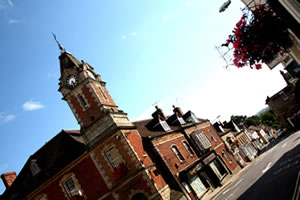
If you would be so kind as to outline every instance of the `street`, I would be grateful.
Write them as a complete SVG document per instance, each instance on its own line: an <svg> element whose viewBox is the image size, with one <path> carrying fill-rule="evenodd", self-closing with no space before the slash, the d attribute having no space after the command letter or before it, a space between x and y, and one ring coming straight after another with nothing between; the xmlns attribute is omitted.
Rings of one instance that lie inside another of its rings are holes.
<svg viewBox="0 0 300 200"><path fill-rule="evenodd" d="M244 200L250 200L254 199L257 200L261 199L284 200L289 200L299 196L300 151L300 131L299 131L284 138L279 138L268 146L265 152L261 154L258 158L251 162L249 167L232 183L223 189L215 199L218 200L233 200L237 199Z"/></svg>

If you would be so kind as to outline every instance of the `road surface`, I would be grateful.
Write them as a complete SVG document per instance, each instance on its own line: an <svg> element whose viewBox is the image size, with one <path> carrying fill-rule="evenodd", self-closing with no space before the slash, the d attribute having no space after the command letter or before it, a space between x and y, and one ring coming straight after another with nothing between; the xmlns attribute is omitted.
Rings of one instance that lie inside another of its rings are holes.
<svg viewBox="0 0 300 200"><path fill-rule="evenodd" d="M298 131L285 138L278 139L276 140L268 146L268 150L266 151L253 161L252 161L250 165L236 180L221 191L215 199L218 200L260 200L272 199L273 200L291 200L296 197L300 195L299 188L300 190L300 131Z"/></svg>

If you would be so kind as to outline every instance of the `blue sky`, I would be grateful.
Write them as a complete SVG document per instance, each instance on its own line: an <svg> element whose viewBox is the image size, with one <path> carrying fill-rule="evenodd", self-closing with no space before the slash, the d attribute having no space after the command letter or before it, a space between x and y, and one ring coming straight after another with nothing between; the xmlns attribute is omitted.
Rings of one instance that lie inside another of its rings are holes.
<svg viewBox="0 0 300 200"><path fill-rule="evenodd" d="M219 115L226 120L231 114L242 114L251 115L265 107L264 101L267 95L271 96L286 85L278 72L280 66L271 71L266 66L260 71L246 69L224 69L225 64L213 46L223 44L241 16L242 3L235 0L224 13L217 12L225 0L202 1L190 0L153 0L149 1L127 0L112 0L108 1L90 0L85 1L55 0L50 1L30 0L26 1L16 0L0 0L1 77L0 82L1 97L0 110L0 174L10 171L19 172L30 155L36 151L62 129L79 129L77 123L66 102L61 100L62 96L58 91L59 65L58 59L59 50L50 32L54 32L61 44L79 60L84 60L93 66L107 84L108 90L121 109L128 113L131 120L137 120L150 116L154 109L152 105L157 102L164 109L166 114L170 114L173 104L178 105L185 111L192 109L198 117L212 119ZM0 183L0 195L4 190L4 185Z"/></svg>

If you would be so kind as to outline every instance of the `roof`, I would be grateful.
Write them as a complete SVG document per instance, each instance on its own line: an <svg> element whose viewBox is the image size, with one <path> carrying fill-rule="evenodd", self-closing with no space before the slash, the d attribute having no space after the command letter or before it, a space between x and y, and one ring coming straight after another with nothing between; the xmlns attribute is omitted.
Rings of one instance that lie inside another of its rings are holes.
<svg viewBox="0 0 300 200"><path fill-rule="evenodd" d="M260 129L262 128L258 127L252 125L247 129L258 131L262 130Z"/></svg>
<svg viewBox="0 0 300 200"><path fill-rule="evenodd" d="M32 155L29 158L22 169L14 182L11 187L6 189L3 194L2 198L8 200L18 199L22 199L37 188L47 180L52 177L78 157L83 154L86 150L86 146L81 135L79 130L63 130L53 138ZM33 162L40 170L33 176L32 169Z"/></svg>
<svg viewBox="0 0 300 200"><path fill-rule="evenodd" d="M183 124L177 123L172 123L174 124L167 123L171 130L170 131L166 131L162 128L158 126L155 125L159 123L159 121L158 119L154 119L150 118L152 119L147 119L139 121L133 122L133 123L136 127L138 131L142 137L156 137L171 133L181 130L183 128L208 121L208 120L197 118L198 122L197 123L193 122L189 122L185 121L187 123ZM172 120L167 119L166 122L172 121L174 118L173 114L172 116L168 116L172 118ZM187 112L189 113L188 115L188 117L191 112Z"/></svg>
<svg viewBox="0 0 300 200"><path fill-rule="evenodd" d="M147 120L143 120L134 122L133 123L137 128L138 131L142 137L154 137L166 134L167 133L173 132L181 128L180 126L175 126L169 125L169 126L171 129L172 130L167 132L162 129L152 128L155 123L159 123L155 120L151 119L145 119Z"/></svg>

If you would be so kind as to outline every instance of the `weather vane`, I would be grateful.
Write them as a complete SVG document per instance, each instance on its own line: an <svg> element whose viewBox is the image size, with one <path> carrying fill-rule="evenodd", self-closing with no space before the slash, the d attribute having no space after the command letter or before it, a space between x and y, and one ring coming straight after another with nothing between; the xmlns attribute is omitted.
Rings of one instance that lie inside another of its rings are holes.
<svg viewBox="0 0 300 200"><path fill-rule="evenodd" d="M52 34L55 40L58 45L61 52L62 53L66 52L65 51L65 50L61 44L60 44L56 38L56 36L52 31Z"/></svg>

